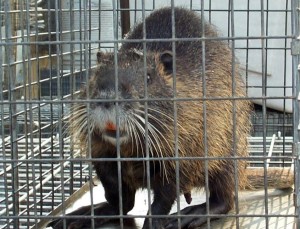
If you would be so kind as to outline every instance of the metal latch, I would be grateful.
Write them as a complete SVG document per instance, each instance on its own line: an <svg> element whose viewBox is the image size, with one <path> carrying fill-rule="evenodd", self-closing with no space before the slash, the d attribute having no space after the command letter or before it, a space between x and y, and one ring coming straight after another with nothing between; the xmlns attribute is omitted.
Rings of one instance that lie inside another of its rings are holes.
<svg viewBox="0 0 300 229"><path fill-rule="evenodd" d="M300 162L300 142L295 142L297 143L293 143L293 156L295 160L299 160Z"/></svg>
<svg viewBox="0 0 300 229"><path fill-rule="evenodd" d="M297 40L293 40L291 43L291 55L300 55L300 41L298 38Z"/></svg>

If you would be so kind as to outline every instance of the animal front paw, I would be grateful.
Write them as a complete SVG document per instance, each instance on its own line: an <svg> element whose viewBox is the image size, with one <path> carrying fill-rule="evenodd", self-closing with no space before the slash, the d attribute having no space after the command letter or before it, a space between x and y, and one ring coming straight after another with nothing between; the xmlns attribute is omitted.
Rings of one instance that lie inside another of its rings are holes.
<svg viewBox="0 0 300 229"><path fill-rule="evenodd" d="M91 211L91 206L86 206L68 214L66 215L69 216L74 216L71 218L61 219L55 220L47 225L49 226L47 227L52 227L54 229L65 229L63 228L72 229L83 229L90 228L94 220L94 227L98 227L110 221L110 219L104 218L95 218L92 220ZM116 214L112 208L107 202L105 202L98 204L94 205L94 214L95 216L108 215L112 215ZM86 217L90 215L90 218Z"/></svg>

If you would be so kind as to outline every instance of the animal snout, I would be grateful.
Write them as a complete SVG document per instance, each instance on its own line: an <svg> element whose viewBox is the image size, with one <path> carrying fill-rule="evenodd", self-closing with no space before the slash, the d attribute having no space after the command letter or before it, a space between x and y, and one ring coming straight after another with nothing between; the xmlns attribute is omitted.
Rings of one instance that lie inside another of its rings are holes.
<svg viewBox="0 0 300 229"><path fill-rule="evenodd" d="M105 109L109 109L115 106L117 104L114 102L103 102L102 105Z"/></svg>
<svg viewBox="0 0 300 229"><path fill-rule="evenodd" d="M94 102L92 105L93 108L95 108L99 107L105 109L110 109L114 107L115 107L116 103L115 102L111 102L97 101L98 102Z"/></svg>

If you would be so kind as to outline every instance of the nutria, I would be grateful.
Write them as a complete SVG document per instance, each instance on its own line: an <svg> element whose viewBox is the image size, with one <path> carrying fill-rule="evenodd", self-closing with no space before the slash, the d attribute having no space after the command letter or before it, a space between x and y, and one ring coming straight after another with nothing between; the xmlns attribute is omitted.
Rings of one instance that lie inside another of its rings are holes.
<svg viewBox="0 0 300 229"><path fill-rule="evenodd" d="M182 8L175 8L175 38L197 38L206 37L205 41L194 39L187 41L178 40L175 44L175 52L172 52L172 41L159 42L155 40L146 44L146 53L142 42L133 42L133 39L143 39L143 23L138 24L128 35L122 46L114 58L114 53L98 53L99 66L80 95L81 102L73 106L70 121L70 129L74 139L78 140L81 150L92 156L95 170L104 187L107 202L95 206L94 211L95 216L127 214L134 206L136 189L151 187L155 198L151 206L151 215L167 215L177 198L177 190L187 198L188 203L191 199L190 192L192 188L205 188L208 184L209 192L209 214L226 214L234 205L234 192L236 185L243 186L247 183L244 171L247 163L243 160L247 155L247 138L250 127L250 102L246 99L232 99L246 96L245 89L231 51L226 42L215 39L218 35L215 28L202 20L196 13ZM145 20L146 39L172 38L172 8L162 8L150 14ZM184 228L199 226L207 221L207 205L204 203L183 209L179 214L186 215L203 215L198 217L181 217L180 226ZM178 218L154 217L145 219L143 228L178 228ZM91 219L67 219L68 228L82 228L90 226ZM71 214L90 214L90 207L85 207ZM110 219L96 218L94 222L96 227L103 224ZM62 221L54 223L54 228L62 228ZM118 157L126 159L119 163L113 160ZM119 190L122 190L122 205L119 201ZM174 161L176 155L182 159ZM209 156L209 160L203 159Z"/></svg>

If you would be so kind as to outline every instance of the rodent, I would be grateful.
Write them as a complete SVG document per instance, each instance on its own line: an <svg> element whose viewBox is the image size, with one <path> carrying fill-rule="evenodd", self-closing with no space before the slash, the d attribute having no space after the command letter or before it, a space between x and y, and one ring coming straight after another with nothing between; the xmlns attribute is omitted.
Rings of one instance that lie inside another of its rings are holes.
<svg viewBox="0 0 300 229"><path fill-rule="evenodd" d="M182 8L175 8L175 38L197 38L206 37L205 41L195 39L175 42L175 53L172 51L172 41L146 43L146 56L142 55L144 45L140 42L124 42L115 59L114 53L98 53L99 66L80 95L82 102L74 105L71 113L70 130L82 149L95 160L93 164L97 174L104 187L107 202L95 207L94 215L119 215L119 188L118 177L121 178L122 202L122 214L126 214L133 208L136 189L145 188L150 184L154 197L151 207L151 215L167 215L177 198L176 186L179 185L179 191L189 199L191 188L205 188L207 178L210 214L226 214L234 205L235 185L244 186L248 183L245 175L246 161L241 159L247 156L247 138L251 127L250 120L251 104L246 98L245 88L236 63L233 67L234 58L227 42L216 39L207 39L219 37L216 29L208 23L202 21L199 15L192 11ZM168 7L154 11L145 20L146 39L163 39L172 38L172 9ZM142 228L178 228L177 219L155 218L151 222L147 217ZM199 205L189 206L180 212L184 215L206 215L208 206L204 203ZM187 218L181 217L181 228L196 227L206 222L207 217ZM83 228L91 223L89 219L67 219L68 229ZM127 41L143 38L143 24L141 21L127 36ZM95 226L103 225L108 219L99 218L94 220ZM123 160L119 163L113 160L107 161L101 158L116 158L120 156ZM179 184L176 178L176 167L179 171ZM186 159L174 160L176 153L179 158L186 157ZM60 228L61 222L54 224L54 228ZM151 180L147 182L147 172ZM88 105L85 99L92 100ZM90 210L86 207L87 215ZM206 155L210 160L205 160Z"/></svg>

